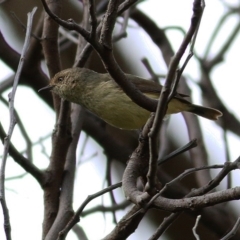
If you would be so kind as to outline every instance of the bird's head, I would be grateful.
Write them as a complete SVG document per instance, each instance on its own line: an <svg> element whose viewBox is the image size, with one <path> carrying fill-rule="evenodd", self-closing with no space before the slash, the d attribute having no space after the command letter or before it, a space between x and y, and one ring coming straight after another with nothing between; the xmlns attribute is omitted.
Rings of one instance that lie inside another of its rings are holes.
<svg viewBox="0 0 240 240"><path fill-rule="evenodd" d="M66 69L59 72L51 79L49 85L38 90L38 92L42 91L43 90L51 90L55 93L64 98L67 93L73 88L77 80L77 76L76 71L74 68L69 68L71 69Z"/></svg>

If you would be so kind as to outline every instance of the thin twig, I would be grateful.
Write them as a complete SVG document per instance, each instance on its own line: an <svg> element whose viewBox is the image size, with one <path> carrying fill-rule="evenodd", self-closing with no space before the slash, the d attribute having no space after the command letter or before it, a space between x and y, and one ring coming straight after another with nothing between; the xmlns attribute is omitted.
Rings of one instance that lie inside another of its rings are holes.
<svg viewBox="0 0 240 240"><path fill-rule="evenodd" d="M19 152L17 150L14 146L14 145L10 143L9 148L9 154L13 159L16 162L28 173L30 174L37 180L41 187L43 187L43 172L36 167L33 163L26 158ZM1 139L3 143L5 138L6 138L6 134L3 128L1 122L0 124L0 139Z"/></svg>
<svg viewBox="0 0 240 240"><path fill-rule="evenodd" d="M138 0L127 0L122 3L121 4L118 8L118 14L122 14L124 11L128 9L135 4Z"/></svg>
<svg viewBox="0 0 240 240"><path fill-rule="evenodd" d="M108 158L107 161L106 172L106 176L105 178L107 182L107 186L111 186L112 184L112 177L111 170L112 162L113 162L111 158ZM113 191L111 191L109 192L111 204L116 206L117 204ZM116 225L117 222L117 219L116 212L113 207L112 213L113 217L113 221Z"/></svg>
<svg viewBox="0 0 240 240"><path fill-rule="evenodd" d="M225 160L226 162L230 162L230 158L229 143L227 136L227 130L225 124L225 122L223 122L223 137L224 141L225 155ZM232 176L231 172L230 172L227 177L227 185L226 187L227 189L232 187Z"/></svg>
<svg viewBox="0 0 240 240"><path fill-rule="evenodd" d="M106 193L122 186L122 182L115 184L104 189L94 194L88 196L86 199L78 209L72 218L64 229L59 233L58 240L64 240L66 235L72 227L79 221L79 217L81 214L83 210L89 202L98 197Z"/></svg>
<svg viewBox="0 0 240 240"><path fill-rule="evenodd" d="M224 56L227 52L231 46L233 42L236 38L237 37L240 30L240 23L238 22L235 27L232 31L225 43L222 46L218 52L218 54L213 58L209 61L208 62L207 66L209 70L217 64L223 61L224 57Z"/></svg>
<svg viewBox="0 0 240 240"><path fill-rule="evenodd" d="M161 29L164 31L173 30L177 30L183 34L184 37L186 34L186 33L185 29L179 26L168 26Z"/></svg>
<svg viewBox="0 0 240 240"><path fill-rule="evenodd" d="M237 221L232 229L227 235L220 239L222 240L226 240L230 239L234 236L235 236L236 233L239 228L240 224L240 216L237 220Z"/></svg>
<svg viewBox="0 0 240 240"><path fill-rule="evenodd" d="M231 10L233 11L227 11L226 14L223 15L218 23L217 27L214 30L212 34L209 39L209 42L205 50L205 53L203 55L203 59L207 59L209 57L209 53L215 40L218 35L218 34L222 28L223 24L228 20L228 17L232 17L233 12L234 13L239 14L239 8L235 9Z"/></svg>
<svg viewBox="0 0 240 240"><path fill-rule="evenodd" d="M27 28L24 24L17 16L15 13L16 12L11 11L10 13L14 19L18 22L24 31L26 31ZM41 41L41 38L40 38L33 33L31 33L31 36L35 38L36 40Z"/></svg>
<svg viewBox="0 0 240 240"><path fill-rule="evenodd" d="M198 225L201 217L201 215L198 215L196 219L196 221L194 226L192 230L193 232L193 234L196 239L196 240L200 240L200 238L196 231Z"/></svg>
<svg viewBox="0 0 240 240"><path fill-rule="evenodd" d="M121 28L119 32L114 36L113 37L113 42L119 41L121 39L127 36L127 34L126 30L128 26L128 22L130 15L130 9L126 10L123 14L123 22L121 24Z"/></svg>
<svg viewBox="0 0 240 240"><path fill-rule="evenodd" d="M163 222L160 225L155 232L149 239L150 240L155 240L159 239L159 238L170 226L181 214L181 212L175 212L177 213L173 213L168 216L169 217L164 218Z"/></svg>
<svg viewBox="0 0 240 240"><path fill-rule="evenodd" d="M9 95L9 103L10 121L10 125L8 131L8 133L4 141L4 145L3 156L1 163L0 176L0 199L2 206L4 217L4 224L6 239L9 240L11 239L11 227L7 205L5 197L5 170L6 164L9 148L11 138L16 122L16 118L14 114L14 101L17 88L20 76L25 58L25 56L29 46L31 36L31 32L34 13L35 13L37 9L35 6L32 11L32 12L27 14L28 18L27 24L27 28L25 40L23 48L18 67L13 84L13 87L11 92Z"/></svg>
<svg viewBox="0 0 240 240"><path fill-rule="evenodd" d="M79 42L76 36L74 36L74 33L70 31L65 30L64 28L60 26L59 28L59 32L62 36L62 38L59 38L59 42L63 41L63 40L67 39L71 42L75 44L79 44L77 43Z"/></svg>
<svg viewBox="0 0 240 240"><path fill-rule="evenodd" d="M113 204L110 206L104 206L102 205L96 206L81 213L82 217L84 217L90 214L92 214L98 212L98 211L103 213L104 212L114 212L118 210L122 210L129 206L131 203L128 201L126 200L120 203L117 203Z"/></svg>
<svg viewBox="0 0 240 240"><path fill-rule="evenodd" d="M28 134L25 128L23 123L22 123L21 119L18 114L16 110L14 108L14 115L16 119L16 121L18 124L20 130L22 134L24 139L25 139L26 143L27 146L25 151L23 152L26 152L28 160L32 162L33 161L32 154L32 145L33 147L30 137L29 138ZM0 95L0 100L6 105L8 104L6 100L1 96Z"/></svg>
<svg viewBox="0 0 240 240"><path fill-rule="evenodd" d="M203 13L205 5L204 1L202 0L198 0L200 1L194 1L193 6L193 13L194 11L192 18L191 25L184 39L183 43L189 41L189 44L191 40L191 43L189 53L182 67L177 71L177 75L176 79L173 83L173 88L172 86L171 92L168 98L168 102L171 101L172 97L175 95L177 87L183 72L189 61L193 55L193 51L197 36ZM179 52L182 50L180 46ZM181 45L184 47L184 44ZM177 52L176 55L178 54Z"/></svg>
<svg viewBox="0 0 240 240"><path fill-rule="evenodd" d="M190 142L183 146L175 150L169 154L158 160L158 166L164 163L170 159L177 156L182 153L187 151L197 146L197 139L194 139L190 141Z"/></svg>
<svg viewBox="0 0 240 240"><path fill-rule="evenodd" d="M13 85L14 78L14 74L11 74L11 75L2 80L1 79L0 86L0 93L2 93L8 89Z"/></svg>
<svg viewBox="0 0 240 240"><path fill-rule="evenodd" d="M150 64L147 58L144 58L140 60L142 61L142 62L149 73L151 77L151 80L158 83L159 82L158 79L160 78L164 78L167 76L165 75L159 75L155 73Z"/></svg>

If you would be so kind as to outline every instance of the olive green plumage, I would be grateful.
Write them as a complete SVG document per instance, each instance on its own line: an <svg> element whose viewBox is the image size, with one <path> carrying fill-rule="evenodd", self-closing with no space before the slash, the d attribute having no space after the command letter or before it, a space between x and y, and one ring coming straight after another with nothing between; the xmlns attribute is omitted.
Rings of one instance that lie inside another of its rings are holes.
<svg viewBox="0 0 240 240"><path fill-rule="evenodd" d="M72 102L82 105L108 123L116 127L124 129L137 129L142 127L146 122L149 117L150 112L142 108L133 102L122 90L111 77L109 74L101 74L85 68L69 68L71 69L66 69L56 74L50 81L50 85L42 89L52 88L52 91L60 96L60 97ZM222 114L221 112L215 109L200 106L192 104L184 98L186 95L176 93L174 97L168 105L167 114L171 114L185 111L193 113L211 120L217 120ZM127 78L144 94L151 98L158 99L161 91L162 86L156 83L130 74L126 74Z"/></svg>

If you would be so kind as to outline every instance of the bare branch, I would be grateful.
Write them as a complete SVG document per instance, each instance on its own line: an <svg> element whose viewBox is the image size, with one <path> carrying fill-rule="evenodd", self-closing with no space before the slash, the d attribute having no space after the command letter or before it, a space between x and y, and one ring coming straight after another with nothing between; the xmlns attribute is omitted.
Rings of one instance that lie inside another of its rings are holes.
<svg viewBox="0 0 240 240"><path fill-rule="evenodd" d="M240 218L238 218L236 222L236 223L232 229L227 235L220 239L222 240L226 240L230 239L234 236L235 236L238 229L239 229L240 223Z"/></svg>
<svg viewBox="0 0 240 240"><path fill-rule="evenodd" d="M136 3L137 3L138 0L128 0L124 1L119 7L118 10L118 14L122 14L124 11L128 9Z"/></svg>
<svg viewBox="0 0 240 240"><path fill-rule="evenodd" d="M27 24L27 28L25 40L18 68L14 79L13 86L11 93L9 95L9 101L10 121L10 125L8 131L8 133L4 140L4 148L3 155L1 163L0 176L0 200L1 202L4 215L4 222L6 239L11 240L11 228L8 210L6 201L5 196L5 168L7 159L7 155L8 155L11 137L16 123L16 119L14 113L14 101L17 88L22 68L23 68L24 61L27 50L29 46L32 28L33 17L35 12L36 12L37 8L35 7L31 12L27 14L28 18Z"/></svg>
<svg viewBox="0 0 240 240"><path fill-rule="evenodd" d="M126 29L128 25L128 21L130 16L130 9L129 9L124 12L123 21L121 24L121 28L119 32L115 35L113 37L113 42L119 41L121 39L127 36L127 34Z"/></svg>
<svg viewBox="0 0 240 240"><path fill-rule="evenodd" d="M192 230L193 230L194 238L195 236L196 240L200 240L199 236L196 231L197 229L197 227L199 223L201 216L202 215L198 215L196 219L196 221L194 226Z"/></svg>
<svg viewBox="0 0 240 240"><path fill-rule="evenodd" d="M170 64L168 73L166 79L165 85L163 87L160 95L158 104L156 112L156 117L154 121L153 126L149 134L150 151L149 170L147 175L148 179L148 185L146 190L149 191L148 187L149 188L153 188L156 176L157 166L157 156L158 152L157 145L157 139L162 123L162 121L166 113L167 109L167 104L172 98L175 93L176 87L178 83L173 81L176 81L175 77L177 68L182 57L187 47L196 33L200 22L203 10L201 4L201 0L196 0L193 4L193 14L190 27L179 49L173 58Z"/></svg>
<svg viewBox="0 0 240 240"><path fill-rule="evenodd" d="M90 34L89 32L82 28L77 24L75 22L73 19L69 19L68 21L65 21L60 18L51 11L46 3L46 1L44 0L42 0L42 4L43 4L45 10L51 18L55 20L58 24L70 30L75 30L81 34L87 41L91 41Z"/></svg>
<svg viewBox="0 0 240 240"><path fill-rule="evenodd" d="M96 206L88 210L82 212L81 216L83 217L88 215L91 214L98 212L98 211L103 212L111 212L124 209L130 205L131 203L128 201L123 201L123 202L111 205L112 206L104 206L102 205Z"/></svg>
<svg viewBox="0 0 240 240"><path fill-rule="evenodd" d="M44 183L44 178L43 172L36 167L32 162L27 159L21 154L20 154L14 146L10 143L9 148L9 153L10 155L13 159L16 162L28 173L29 173L37 180L41 187L43 187ZM0 125L0 137L2 141L3 142L6 136L6 134L1 124Z"/></svg>
<svg viewBox="0 0 240 240"><path fill-rule="evenodd" d="M81 214L86 205L91 201L96 198L102 195L119 187L121 187L122 183L117 183L98 192L92 195L89 195L85 201L83 203L78 209L72 218L67 225L59 234L58 240L63 240L70 229L79 221L79 217Z"/></svg>

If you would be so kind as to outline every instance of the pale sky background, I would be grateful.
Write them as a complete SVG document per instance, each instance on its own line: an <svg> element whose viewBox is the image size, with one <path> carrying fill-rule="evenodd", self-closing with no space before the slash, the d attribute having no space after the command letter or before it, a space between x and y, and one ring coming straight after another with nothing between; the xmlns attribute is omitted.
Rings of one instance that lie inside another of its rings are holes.
<svg viewBox="0 0 240 240"><path fill-rule="evenodd" d="M28 175L19 180L6 181L6 192L8 207L10 212L12 228L12 239L22 239L29 240L36 239L41 239L42 211L42 193L36 181L29 175ZM16 94L15 106L23 122L27 127L30 138L35 142L51 133L54 125L55 117L54 112L36 96L34 92L25 87L19 87ZM219 64L213 73L212 77L219 96L223 97L226 106L238 117L240 117L239 110L239 48L238 44L240 39L238 37L228 53L223 64ZM106 170L102 163L104 158L102 150L93 140L90 139L82 157L82 165L76 177L76 188L81 190L78 196L76 191L74 207L78 208L88 194L92 194L102 189L104 184L102 173ZM192 13L192 0L179 1L175 0L164 1L164 8L161 0L149 0L140 4L139 7L153 18L162 27L171 25L174 26L178 25L182 27L186 30L189 26ZM143 68L142 76L149 77L140 60L142 57L147 57L155 70L159 71L161 65L162 73L166 73L166 68L164 65L158 50L146 36L143 32L139 33L139 29L133 27L128 38L122 41L128 41L132 51L136 50L134 54L135 59L139 58L136 64ZM211 32L217 23L224 10L218 0L207 0L203 18L196 44L197 53L201 56ZM104 236L111 231L113 227L111 214L103 215L100 213L93 214L86 218L82 218L80 223L91 240L97 240ZM219 163L223 163L225 158L222 137L222 133L216 125L212 122L201 118L200 121L204 126L204 133L205 141L216 150L210 157L211 162ZM43 150L49 155L51 149L50 145L51 141L48 137L48 140L42 142L43 148L38 145L33 148L35 161L38 167L43 168L47 166L48 160ZM154 232L153 226L143 221L142 226L128 239L146 239L150 236L149 233ZM234 160L239 156L239 138L228 132L228 136L231 159ZM8 177L22 174L23 170L19 167L9 158L7 162L6 174ZM192 77L192 79L197 79L199 75L198 69L194 57L188 65L184 73ZM26 146L24 141L20 136L18 127L16 126L13 134L12 141L20 150L24 150ZM169 128L177 121L179 122L179 129L182 129L183 140L186 144L188 140L181 114L174 115ZM181 42L182 34L169 29L168 33L172 44L176 50ZM9 119L8 109L0 103L0 119L5 129L8 129ZM229 31L239 19L237 18L232 18L227 23L221 33L222 38L224 39L225 33ZM12 72L0 62L0 81ZM194 82L190 82L194 92L193 93L194 102L200 104L199 96L199 92ZM109 199L105 197L96 199L89 204L87 208L90 208L98 203L109 203ZM5 239L2 227L2 216L0 213L0 239ZM213 51L218 51L219 46L222 44L220 36L214 46ZM70 233L67 238L69 240L76 240L75 235ZM224 1L233 5L240 2L236 1ZM81 141L82 143L87 135L81 133ZM95 175L95 182L86 180ZM94 225L94 231L92 231L92 224L93 220L98 223ZM95 154L94 160L88 161L88 158ZM4 149L0 145L0 157ZM239 185L239 181L234 177L234 182ZM118 214L120 219L124 212ZM236 170L234 176L239 174ZM99 162L98 165L91 162ZM39 119L41 119L41 123L39 126ZM0 15L1 22L3 20ZM137 37L137 41L133 40ZM6 97L9 90L5 94Z"/></svg>

